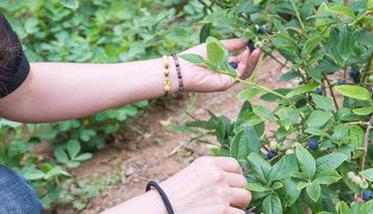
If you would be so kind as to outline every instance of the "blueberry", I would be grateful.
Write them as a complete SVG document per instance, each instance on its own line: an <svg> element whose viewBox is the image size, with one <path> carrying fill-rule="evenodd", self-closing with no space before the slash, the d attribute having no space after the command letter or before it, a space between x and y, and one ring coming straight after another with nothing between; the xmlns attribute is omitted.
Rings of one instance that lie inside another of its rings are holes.
<svg viewBox="0 0 373 214"><path fill-rule="evenodd" d="M373 191L369 190L365 190L367 191L364 191L362 195L363 195L363 199L366 201L368 201L372 199L373 199Z"/></svg>
<svg viewBox="0 0 373 214"><path fill-rule="evenodd" d="M308 145L309 149L314 150L316 150L318 147L318 139L316 138L311 138Z"/></svg>
<svg viewBox="0 0 373 214"><path fill-rule="evenodd" d="M321 88L319 87L317 88L316 88L315 92L320 95L323 95L323 92Z"/></svg>
<svg viewBox="0 0 373 214"><path fill-rule="evenodd" d="M338 80L337 85L346 85L347 84L347 80L343 79L344 80Z"/></svg>
<svg viewBox="0 0 373 214"><path fill-rule="evenodd" d="M352 66L350 70L349 71L349 76L353 79L357 78L359 75L359 68L355 66Z"/></svg>
<svg viewBox="0 0 373 214"><path fill-rule="evenodd" d="M247 45L248 49L249 47L250 52L253 52L256 48L255 47L255 43L251 40L250 40Z"/></svg>
<svg viewBox="0 0 373 214"><path fill-rule="evenodd" d="M353 82L355 83L359 83L360 81L360 73L356 73L358 74L353 78Z"/></svg>
<svg viewBox="0 0 373 214"><path fill-rule="evenodd" d="M266 30L264 26L261 26L259 27L257 32L260 34L265 34L266 32Z"/></svg>
<svg viewBox="0 0 373 214"><path fill-rule="evenodd" d="M271 159L276 156L276 152L274 151L268 151L267 156L268 159Z"/></svg>
<svg viewBox="0 0 373 214"><path fill-rule="evenodd" d="M229 63L230 65L233 69L237 69L238 65L236 62L231 62Z"/></svg>

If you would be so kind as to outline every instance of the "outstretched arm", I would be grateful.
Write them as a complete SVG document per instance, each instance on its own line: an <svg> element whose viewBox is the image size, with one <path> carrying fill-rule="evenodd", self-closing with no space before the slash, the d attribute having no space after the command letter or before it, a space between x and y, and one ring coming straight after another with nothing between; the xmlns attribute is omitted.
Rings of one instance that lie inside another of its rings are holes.
<svg viewBox="0 0 373 214"><path fill-rule="evenodd" d="M161 59L115 64L88 64L66 63L31 63L31 71L24 83L15 91L4 98L0 99L0 115L11 120L23 122L51 122L87 116L105 110L141 100L160 97L164 94L163 85L163 64ZM216 74L202 67L180 60L186 90L199 92L218 91L226 89L233 85L234 81L230 77ZM259 50L250 53L246 48L239 56L231 58L239 63L238 72L242 77L248 77L254 69L260 54ZM238 51L244 49L246 45L244 41L239 39L222 41L229 51ZM184 52L205 55L205 48L203 44ZM174 66L171 66L171 77L174 91L177 91L177 79ZM170 59L171 65L174 60Z"/></svg>

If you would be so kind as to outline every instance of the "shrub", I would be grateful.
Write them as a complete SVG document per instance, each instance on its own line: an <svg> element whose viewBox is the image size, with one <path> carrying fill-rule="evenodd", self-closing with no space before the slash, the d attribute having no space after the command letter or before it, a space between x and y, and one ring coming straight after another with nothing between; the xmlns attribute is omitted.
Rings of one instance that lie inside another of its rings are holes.
<svg viewBox="0 0 373 214"><path fill-rule="evenodd" d="M373 59L373 4L372 0L346 1L313 0L309 1L291 0L248 1L244 0L231 1L215 0L210 2L202 1L208 12L202 22L210 27L210 32L223 32L247 39L251 48L262 48L266 57L271 57L287 71L280 76L280 81L291 81L299 84L293 88L268 88L256 83L257 72L250 80L241 80L229 64L228 53L218 40L201 31L207 41L208 58L204 60L197 56L183 56L188 60L195 63L202 63L219 73L231 76L235 80L248 85L238 96L245 101L237 119L231 120L224 116L217 116L211 113L211 118L206 121L197 120L186 123L191 127L206 129L215 134L221 147L213 150L214 154L235 157L244 169L248 183L245 187L253 192L253 199L248 209L256 213L272 214L279 213L340 213L373 213L373 200L370 200L373 180L373 147L369 142L373 140L372 123L373 102L372 97ZM254 105L249 102L255 97L276 104L276 108L271 109L261 105ZM269 122L277 127L274 131L269 132L264 129Z"/></svg>

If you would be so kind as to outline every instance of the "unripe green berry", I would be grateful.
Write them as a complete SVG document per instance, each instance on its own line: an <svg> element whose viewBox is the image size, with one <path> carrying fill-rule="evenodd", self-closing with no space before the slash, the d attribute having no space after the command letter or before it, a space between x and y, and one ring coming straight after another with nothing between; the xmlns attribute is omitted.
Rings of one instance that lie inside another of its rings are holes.
<svg viewBox="0 0 373 214"><path fill-rule="evenodd" d="M294 150L293 149L289 149L287 150L286 151L286 155L289 155L294 153Z"/></svg>
<svg viewBox="0 0 373 214"><path fill-rule="evenodd" d="M278 143L275 141L271 141L269 144L270 149L275 151L276 150L278 149Z"/></svg>
<svg viewBox="0 0 373 214"><path fill-rule="evenodd" d="M355 177L355 173L350 171L350 173L349 171L347 175L350 180L351 180Z"/></svg>
<svg viewBox="0 0 373 214"><path fill-rule="evenodd" d="M369 186L368 182L364 179L363 179L360 184L360 188L363 189L367 189Z"/></svg>
<svg viewBox="0 0 373 214"><path fill-rule="evenodd" d="M255 47L258 48L262 48L263 46L263 42L262 41L259 41L255 42Z"/></svg>
<svg viewBox="0 0 373 214"><path fill-rule="evenodd" d="M358 185L360 185L362 181L362 180L359 176L355 176L351 179L352 181L352 182Z"/></svg>

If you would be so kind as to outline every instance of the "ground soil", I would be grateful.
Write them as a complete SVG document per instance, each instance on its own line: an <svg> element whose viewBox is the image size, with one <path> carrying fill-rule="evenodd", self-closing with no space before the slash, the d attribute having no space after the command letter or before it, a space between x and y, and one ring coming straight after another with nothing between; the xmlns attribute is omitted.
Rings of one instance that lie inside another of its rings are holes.
<svg viewBox="0 0 373 214"><path fill-rule="evenodd" d="M209 155L209 148L204 144L192 144L187 142L193 137L192 133L169 131L170 124L179 124L190 118L187 117L186 110L201 119L208 118L207 110L210 110L219 115L224 115L230 118L235 118L241 106L242 102L237 97L238 92L247 86L239 84L225 92L191 95L189 99L181 102L169 101L160 103L164 104L152 104L150 109L146 111L144 115L134 120L129 121L127 131L120 135L108 146L104 149L97 152L92 160L87 161L83 165L73 172L74 176L79 178L92 180L99 179L105 176L110 178L114 173L121 176L121 183L107 187L103 192L89 202L86 209L81 213L88 214L94 214L116 205L130 198L142 193L147 182L151 179L160 181L167 178L175 173L199 156ZM280 71L280 66L276 63L270 60L264 60L259 67L261 73L258 79L259 83L270 88L291 87L290 83L284 83L279 81ZM56 213L67 214L75 212L70 209L65 209L56 210ZM262 101L256 100L253 102L261 104ZM212 137L211 142L216 141Z"/></svg>

